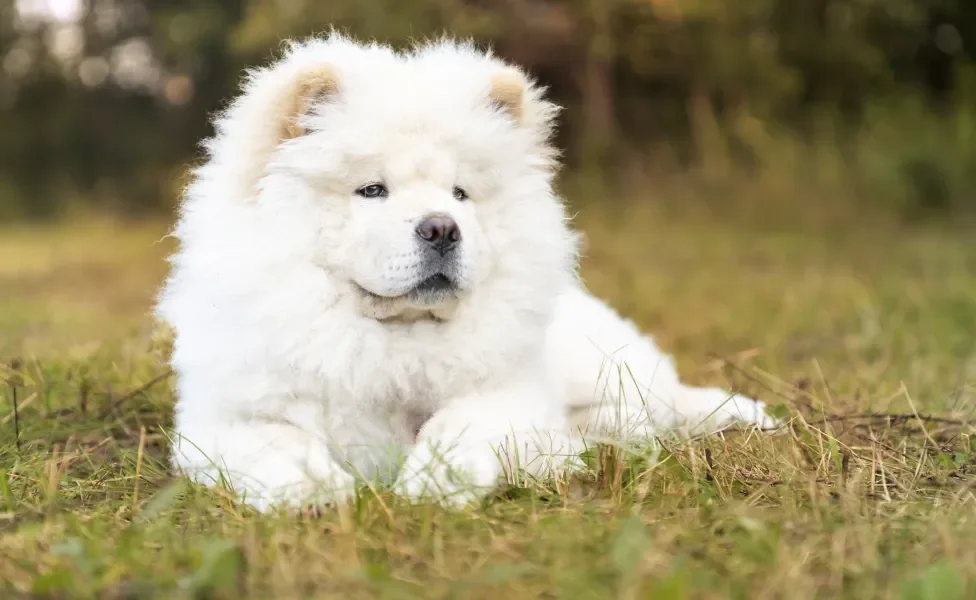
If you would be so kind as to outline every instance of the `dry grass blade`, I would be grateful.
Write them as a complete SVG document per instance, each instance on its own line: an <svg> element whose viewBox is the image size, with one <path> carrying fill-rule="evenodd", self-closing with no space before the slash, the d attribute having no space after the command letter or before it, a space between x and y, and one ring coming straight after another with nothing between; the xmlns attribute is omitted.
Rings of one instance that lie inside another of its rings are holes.
<svg viewBox="0 0 976 600"><path fill-rule="evenodd" d="M37 357L18 365L17 409L11 403L10 365L0 366L4 389L0 450L0 597L31 597L444 598L849 598L960 599L976 591L976 496L976 436L971 365L976 364L975 251L969 239L893 231L869 244L861 227L847 239L835 231L826 249L821 234L749 233L720 224L668 220L638 210L615 224L591 208L580 213L590 241L584 276L589 287L656 334L661 346L676 353L683 373L701 385L728 385L785 411L789 424L770 436L745 427L691 440L658 438L656 452L603 446L593 447L589 469L558 482L523 480L502 490L480 508L454 514L433 506L408 506L376 484L339 511L318 508L315 519L253 514L220 489L206 490L175 478L168 467L172 398L153 327L145 319L165 247L153 246L165 227L135 226L97 236L60 229L18 239L24 246L0 251L52 256L53 240L75 239L100 250L50 258L52 274L71 259L75 286L66 294L51 275L46 286L5 287L0 331L21 333L1 339L5 356ZM114 238L112 253L97 245ZM146 247L156 255L120 250Z"/></svg>

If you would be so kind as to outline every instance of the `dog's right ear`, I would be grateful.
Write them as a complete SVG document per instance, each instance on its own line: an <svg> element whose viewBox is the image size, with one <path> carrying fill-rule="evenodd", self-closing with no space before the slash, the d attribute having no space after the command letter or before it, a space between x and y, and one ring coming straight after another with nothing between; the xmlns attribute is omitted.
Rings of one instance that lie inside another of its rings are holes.
<svg viewBox="0 0 976 600"><path fill-rule="evenodd" d="M284 117L279 142L299 137L308 133L302 121L310 111L315 104L327 101L337 95L340 89L338 72L330 65L319 65L313 69L307 70L296 79L289 98L283 99Z"/></svg>
<svg viewBox="0 0 976 600"><path fill-rule="evenodd" d="M243 87L243 93L217 121L218 144L227 146L226 152L239 157L236 185L240 186L239 195L246 197L253 196L275 150L282 143L307 134L308 115L317 104L335 99L341 92L340 71L330 63L319 61L301 63L287 61L271 68L259 69L250 73Z"/></svg>

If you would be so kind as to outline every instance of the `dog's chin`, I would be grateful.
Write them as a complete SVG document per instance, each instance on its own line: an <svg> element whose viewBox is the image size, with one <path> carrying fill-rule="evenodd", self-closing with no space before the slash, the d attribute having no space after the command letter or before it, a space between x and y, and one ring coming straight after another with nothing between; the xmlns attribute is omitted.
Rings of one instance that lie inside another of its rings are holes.
<svg viewBox="0 0 976 600"><path fill-rule="evenodd" d="M441 320L448 320L455 309L461 290L457 283L447 275L438 273L426 278L413 287L402 293L386 295L376 293L358 284L354 284L361 294L360 307L364 315L379 320L394 320L413 321L426 319Z"/></svg>
<svg viewBox="0 0 976 600"><path fill-rule="evenodd" d="M450 278L446 275L438 273L423 280L406 294L407 298L412 305L416 305L422 307L438 305L446 299L456 297L458 290L457 284Z"/></svg>

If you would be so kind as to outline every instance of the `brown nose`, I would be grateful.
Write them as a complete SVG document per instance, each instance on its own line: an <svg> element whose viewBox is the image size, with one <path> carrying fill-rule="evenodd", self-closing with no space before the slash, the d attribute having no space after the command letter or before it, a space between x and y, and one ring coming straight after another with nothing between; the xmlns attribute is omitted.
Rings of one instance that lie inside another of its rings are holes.
<svg viewBox="0 0 976 600"><path fill-rule="evenodd" d="M442 214L434 214L426 216L417 227L416 232L419 238L432 248L442 255L454 249L461 240L461 232L456 222L449 216Z"/></svg>

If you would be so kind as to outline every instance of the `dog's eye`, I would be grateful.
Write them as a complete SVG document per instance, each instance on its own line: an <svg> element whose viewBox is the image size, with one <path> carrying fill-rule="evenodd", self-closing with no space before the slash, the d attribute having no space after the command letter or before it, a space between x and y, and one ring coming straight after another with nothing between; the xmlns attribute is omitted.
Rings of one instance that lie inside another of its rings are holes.
<svg viewBox="0 0 976 600"><path fill-rule="evenodd" d="M453 194L454 198L460 201L466 200L469 196L465 190L459 187L453 187Z"/></svg>
<svg viewBox="0 0 976 600"><path fill-rule="evenodd" d="M389 194L387 188L381 184L371 184L362 187L356 190L356 194L365 198L374 198L385 197Z"/></svg>

